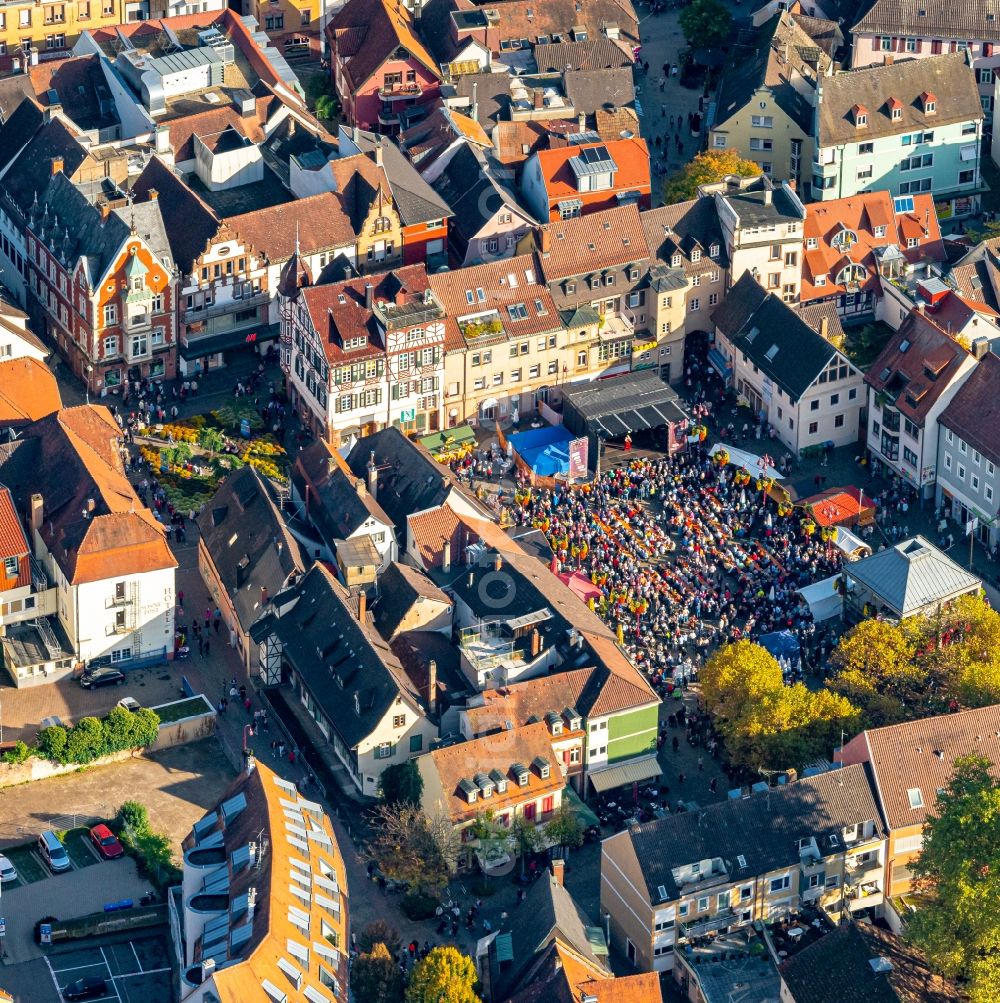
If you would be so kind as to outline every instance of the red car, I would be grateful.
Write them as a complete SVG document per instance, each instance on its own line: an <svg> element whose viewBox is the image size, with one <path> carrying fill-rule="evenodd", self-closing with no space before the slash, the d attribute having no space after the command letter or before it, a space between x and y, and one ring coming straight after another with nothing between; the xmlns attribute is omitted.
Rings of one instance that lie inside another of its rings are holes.
<svg viewBox="0 0 1000 1003"><path fill-rule="evenodd" d="M118 839L106 825L102 823L92 827L89 831L90 838L99 854L105 859L110 860L118 858L124 855L124 849Z"/></svg>

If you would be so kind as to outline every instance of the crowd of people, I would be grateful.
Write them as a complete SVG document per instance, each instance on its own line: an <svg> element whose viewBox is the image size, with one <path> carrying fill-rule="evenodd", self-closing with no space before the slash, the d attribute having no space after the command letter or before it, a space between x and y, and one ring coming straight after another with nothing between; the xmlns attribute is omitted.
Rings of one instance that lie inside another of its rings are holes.
<svg viewBox="0 0 1000 1003"><path fill-rule="evenodd" d="M780 508L760 483L740 473L741 467L719 463L700 442L672 456L632 457L626 464L604 472L586 489L519 490L510 513L517 524L534 526L545 533L563 570L582 573L601 593L594 600L595 610L615 629L634 661L662 688L690 677L709 650L718 644L786 629L796 634L807 665L818 663L831 646L826 631L813 623L810 611L797 592L800 587L840 571L840 555L830 542L801 526L802 511Z"/></svg>

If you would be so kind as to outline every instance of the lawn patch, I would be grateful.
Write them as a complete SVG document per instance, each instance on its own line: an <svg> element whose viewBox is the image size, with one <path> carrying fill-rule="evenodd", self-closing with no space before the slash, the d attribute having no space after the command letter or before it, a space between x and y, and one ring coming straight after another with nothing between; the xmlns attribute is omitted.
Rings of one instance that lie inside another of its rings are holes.
<svg viewBox="0 0 1000 1003"><path fill-rule="evenodd" d="M159 718L161 724L168 724L189 717L209 712L214 710L203 696L199 695L188 699L152 708Z"/></svg>

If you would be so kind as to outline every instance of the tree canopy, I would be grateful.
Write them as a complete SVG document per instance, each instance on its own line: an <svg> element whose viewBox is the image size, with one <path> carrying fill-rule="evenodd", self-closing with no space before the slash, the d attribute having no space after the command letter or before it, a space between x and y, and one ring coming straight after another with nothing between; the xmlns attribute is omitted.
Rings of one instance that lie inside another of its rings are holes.
<svg viewBox="0 0 1000 1003"><path fill-rule="evenodd" d="M358 954L351 965L350 980L352 994L357 1003L402 1003L404 990L404 978L399 966L384 943L378 941L372 945L370 952Z"/></svg>
<svg viewBox="0 0 1000 1003"><path fill-rule="evenodd" d="M732 23L732 15L726 6L719 0L692 0L692 3L682 10L679 20L680 25L685 38L691 46L708 47L719 44L729 33Z"/></svg>
<svg viewBox="0 0 1000 1003"><path fill-rule="evenodd" d="M980 757L970 756L956 760L954 773L946 788L938 794L936 809L926 820L922 852L912 866L922 898L919 908L908 920L908 937L945 976L966 978L971 1003L1000 1003L1000 879L1000 784L991 775L992 763Z"/></svg>
<svg viewBox="0 0 1000 1003"><path fill-rule="evenodd" d="M406 1003L482 1003L475 991L477 980L476 970L472 959L451 946L435 947L415 968L406 991Z"/></svg>
<svg viewBox="0 0 1000 1003"><path fill-rule="evenodd" d="M828 757L843 731L855 731L858 716L856 708L846 697L827 690L812 691L802 684L785 685L780 664L762 647L747 640L716 649L699 674L704 702L724 738L730 761L735 765L751 769L784 769L803 766L815 758Z"/></svg>
<svg viewBox="0 0 1000 1003"><path fill-rule="evenodd" d="M423 778L416 764L412 759L407 762L390 766L382 772L379 783L379 790L382 800L388 805L399 804L420 805L423 789Z"/></svg>
<svg viewBox="0 0 1000 1003"><path fill-rule="evenodd" d="M416 806L400 803L393 805L380 804L373 810L372 827L375 835L369 846L370 855L385 876L408 885L417 892L438 891L446 885L454 868L457 857L456 837L449 820L445 818L430 818Z"/></svg>
<svg viewBox="0 0 1000 1003"><path fill-rule="evenodd" d="M760 166L752 161L742 159L735 150L710 150L699 153L679 171L667 180L664 190L664 200L666 205L697 198L699 186L720 181L728 175L734 175L744 177L755 177L761 174Z"/></svg>

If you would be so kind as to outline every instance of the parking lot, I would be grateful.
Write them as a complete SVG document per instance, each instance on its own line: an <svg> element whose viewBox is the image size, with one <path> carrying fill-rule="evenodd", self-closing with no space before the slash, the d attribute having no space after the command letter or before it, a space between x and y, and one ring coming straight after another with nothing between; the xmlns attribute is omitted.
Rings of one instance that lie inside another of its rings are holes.
<svg viewBox="0 0 1000 1003"><path fill-rule="evenodd" d="M127 1003L171 1003L173 996L166 940L161 935L134 939L123 942L83 947L64 953L55 954L45 959L55 987L60 994L69 985L82 978L95 977L104 979L108 988L106 995L94 999Z"/></svg>

